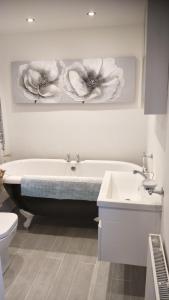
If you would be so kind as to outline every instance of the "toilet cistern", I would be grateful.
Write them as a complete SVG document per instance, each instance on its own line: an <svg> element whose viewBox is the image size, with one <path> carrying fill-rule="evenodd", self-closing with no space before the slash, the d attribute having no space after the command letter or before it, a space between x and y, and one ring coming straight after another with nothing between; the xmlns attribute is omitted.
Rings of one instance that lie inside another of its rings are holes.
<svg viewBox="0 0 169 300"><path fill-rule="evenodd" d="M12 213L4 212L0 212L0 255L2 266L2 272L4 273L8 267L9 265L10 259L8 251L9 246L12 240L15 235L18 223L18 217L16 214Z"/></svg>

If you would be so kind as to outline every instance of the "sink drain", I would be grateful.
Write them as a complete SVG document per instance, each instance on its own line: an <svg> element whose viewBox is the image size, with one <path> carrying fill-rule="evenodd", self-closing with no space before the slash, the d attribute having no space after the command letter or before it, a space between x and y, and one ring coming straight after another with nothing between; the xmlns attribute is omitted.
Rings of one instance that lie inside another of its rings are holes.
<svg viewBox="0 0 169 300"><path fill-rule="evenodd" d="M131 199L127 198L126 197L125 201L131 201Z"/></svg>

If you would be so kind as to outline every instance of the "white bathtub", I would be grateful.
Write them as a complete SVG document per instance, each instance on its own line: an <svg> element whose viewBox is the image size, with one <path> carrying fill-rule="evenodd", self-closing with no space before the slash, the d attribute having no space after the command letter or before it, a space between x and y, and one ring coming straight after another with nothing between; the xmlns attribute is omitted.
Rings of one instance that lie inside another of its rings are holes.
<svg viewBox="0 0 169 300"><path fill-rule="evenodd" d="M22 177L26 175L52 176L66 176L89 177L93 177L102 179L104 175L105 171L131 171L135 169L140 169L140 166L132 163L119 161L94 160L85 160L78 163L75 161L67 162L63 159L26 159L22 160L17 160L2 164L0 168L6 171L4 177L4 183L16 184L20 184Z"/></svg>
<svg viewBox="0 0 169 300"><path fill-rule="evenodd" d="M132 163L116 161L92 160L86 160L78 163L74 161L68 162L62 159L26 159L22 160L12 161L1 165L0 168L6 171L3 179L5 187L10 196L14 201L17 207L34 215L48 215L63 219L71 217L75 219L78 218L87 220L88 219L93 220L98 214L98 210L96 201L76 200L72 200L68 199L64 200L56 199L31 197L23 196L21 192L21 181L22 177L27 175L47 177L53 178L57 176L65 180L68 176L68 180L73 177L78 181L80 181L80 177L83 177L83 180L89 180L90 178L99 180L101 185L104 174L106 170L120 172L131 171L135 169L139 169L141 167Z"/></svg>

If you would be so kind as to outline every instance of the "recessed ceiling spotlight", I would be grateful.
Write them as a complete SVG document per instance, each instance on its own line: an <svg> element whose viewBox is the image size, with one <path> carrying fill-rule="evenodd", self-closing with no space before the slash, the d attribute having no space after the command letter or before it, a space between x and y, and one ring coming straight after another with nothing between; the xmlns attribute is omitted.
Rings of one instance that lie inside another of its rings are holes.
<svg viewBox="0 0 169 300"><path fill-rule="evenodd" d="M27 17L29 18L26 18L26 20L28 23L32 23L35 22L35 18L31 17Z"/></svg>
<svg viewBox="0 0 169 300"><path fill-rule="evenodd" d="M91 17L94 17L96 14L96 12L91 10L92 11L87 12L87 15Z"/></svg>

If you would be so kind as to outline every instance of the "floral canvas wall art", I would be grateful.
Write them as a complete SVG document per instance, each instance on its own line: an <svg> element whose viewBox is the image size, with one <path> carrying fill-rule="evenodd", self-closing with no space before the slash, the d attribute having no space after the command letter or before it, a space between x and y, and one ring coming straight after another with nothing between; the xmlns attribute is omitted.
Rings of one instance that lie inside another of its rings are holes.
<svg viewBox="0 0 169 300"><path fill-rule="evenodd" d="M14 100L17 103L43 104L56 103L111 103L128 103L135 102L136 98L136 57L118 57L116 58L96 58L88 59L66 60L40 61L12 62L12 89Z"/></svg>

